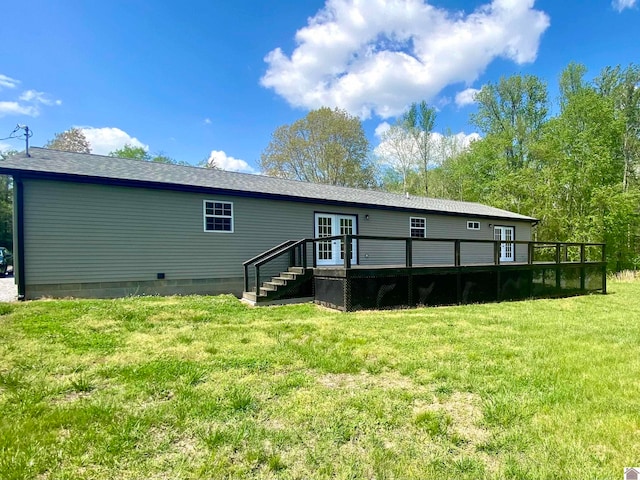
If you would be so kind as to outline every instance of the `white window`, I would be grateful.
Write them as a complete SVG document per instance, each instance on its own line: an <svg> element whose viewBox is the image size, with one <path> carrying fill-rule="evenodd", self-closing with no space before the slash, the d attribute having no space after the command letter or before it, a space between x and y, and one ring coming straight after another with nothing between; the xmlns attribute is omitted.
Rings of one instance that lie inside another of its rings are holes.
<svg viewBox="0 0 640 480"><path fill-rule="evenodd" d="M480 230L480 222L476 221L468 221L467 224L467 229L472 230Z"/></svg>
<svg viewBox="0 0 640 480"><path fill-rule="evenodd" d="M234 229L233 220L233 203L229 202L214 201L210 200L204 200L204 230L206 231L230 233L233 233Z"/></svg>
<svg viewBox="0 0 640 480"><path fill-rule="evenodd" d="M418 217L410 217L410 236L413 238L426 238L426 219Z"/></svg>

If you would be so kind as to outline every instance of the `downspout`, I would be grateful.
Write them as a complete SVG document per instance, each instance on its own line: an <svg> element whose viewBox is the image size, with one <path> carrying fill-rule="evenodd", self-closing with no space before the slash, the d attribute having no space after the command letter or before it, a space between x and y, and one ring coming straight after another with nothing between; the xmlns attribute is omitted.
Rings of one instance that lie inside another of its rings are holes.
<svg viewBox="0 0 640 480"><path fill-rule="evenodd" d="M14 266L14 276L17 282L18 296L18 301L23 301L26 299L25 284L24 239L24 198L23 183L20 177L14 176ZM17 272L15 268L17 263Z"/></svg>

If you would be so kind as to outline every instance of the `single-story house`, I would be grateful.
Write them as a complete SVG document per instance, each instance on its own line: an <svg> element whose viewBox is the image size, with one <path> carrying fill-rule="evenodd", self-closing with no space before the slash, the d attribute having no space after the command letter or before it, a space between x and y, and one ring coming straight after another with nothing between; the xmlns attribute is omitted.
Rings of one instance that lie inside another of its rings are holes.
<svg viewBox="0 0 640 480"><path fill-rule="evenodd" d="M534 218L480 204L308 183L264 176L36 148L30 148L28 157L24 152L0 161L0 173L14 177L14 244L16 280L20 298L61 297L118 297L137 294L243 294L243 262L285 241L348 234L419 238L445 238L514 241L530 241ZM396 251L383 242L353 242L351 265L381 265L395 262ZM342 243L326 241L313 250L317 268L342 263ZM449 251L431 244L417 261L436 264L449 262ZM470 243L464 254L468 263L494 258L486 246ZM526 261L526 248L516 252L511 243L502 244L500 263Z"/></svg>

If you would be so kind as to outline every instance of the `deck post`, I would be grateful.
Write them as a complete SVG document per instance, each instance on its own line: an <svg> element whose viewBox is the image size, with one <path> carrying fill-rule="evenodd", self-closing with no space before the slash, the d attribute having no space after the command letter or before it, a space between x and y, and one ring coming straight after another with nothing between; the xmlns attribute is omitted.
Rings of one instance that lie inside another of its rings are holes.
<svg viewBox="0 0 640 480"><path fill-rule="evenodd" d="M260 293L260 281L259 266L256 265L255 268L256 279L255 280L256 292L255 290L256 296L257 297Z"/></svg>
<svg viewBox="0 0 640 480"><path fill-rule="evenodd" d="M352 246L351 241L352 243L352 236L350 235L344 235L343 239L344 243L344 267L347 269L351 268L351 264Z"/></svg>
<svg viewBox="0 0 640 480"><path fill-rule="evenodd" d="M560 291L561 285L561 275L560 262L561 258L560 253L560 243L556 243L555 261L556 265L555 269L556 277L556 290Z"/></svg>
<svg viewBox="0 0 640 480"><path fill-rule="evenodd" d="M306 271L307 267L307 245L306 241L301 244L302 256L302 266Z"/></svg>
<svg viewBox="0 0 640 480"><path fill-rule="evenodd" d="M585 255L585 245L583 242L580 246L580 262L581 266L580 271L580 286L581 292L585 290L586 282L586 278Z"/></svg>
<svg viewBox="0 0 640 480"><path fill-rule="evenodd" d="M534 246L532 242L529 242L528 245L528 264L533 264Z"/></svg>
<svg viewBox="0 0 640 480"><path fill-rule="evenodd" d="M606 279L607 268L606 261L607 263L606 254L606 245L602 243L602 261L604 264L602 268L602 290L603 294L607 294Z"/></svg>
<svg viewBox="0 0 640 480"><path fill-rule="evenodd" d="M248 265L244 265L244 291L247 292L249 291L249 278L248 273L249 267Z"/></svg>
<svg viewBox="0 0 640 480"><path fill-rule="evenodd" d="M412 267L412 239L407 237L406 242L406 252L405 257L406 265L407 269Z"/></svg>
<svg viewBox="0 0 640 480"><path fill-rule="evenodd" d="M461 262L461 253L460 249L461 243L459 239L454 240L454 262L456 267L460 266Z"/></svg>
<svg viewBox="0 0 640 480"><path fill-rule="evenodd" d="M494 265L499 265L500 263L500 242L494 240Z"/></svg>
<svg viewBox="0 0 640 480"><path fill-rule="evenodd" d="M312 242L312 258L313 258L312 262L313 268L316 268L317 266L317 255L316 250L317 248L315 238Z"/></svg>

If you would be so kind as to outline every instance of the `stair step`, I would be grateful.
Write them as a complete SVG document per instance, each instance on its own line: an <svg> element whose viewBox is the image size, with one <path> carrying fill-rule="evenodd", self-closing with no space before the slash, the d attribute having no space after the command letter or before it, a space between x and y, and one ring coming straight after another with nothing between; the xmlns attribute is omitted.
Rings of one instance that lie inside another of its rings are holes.
<svg viewBox="0 0 640 480"><path fill-rule="evenodd" d="M287 282L293 280L292 278L286 278L279 276L281 277L273 277L269 283L271 283L275 285L283 286L287 285Z"/></svg>
<svg viewBox="0 0 640 480"><path fill-rule="evenodd" d="M275 284L271 282L264 282L260 288L260 291L277 291L279 285Z"/></svg>
<svg viewBox="0 0 640 480"><path fill-rule="evenodd" d="M299 273L291 272L283 272L277 277L273 277L275 278L283 280L294 280L300 275Z"/></svg>
<svg viewBox="0 0 640 480"><path fill-rule="evenodd" d="M257 295L253 292L243 292L243 298L252 302L259 302L259 301L267 298L266 295Z"/></svg>
<svg viewBox="0 0 640 480"><path fill-rule="evenodd" d="M305 273L305 269L302 267L289 267L288 272L292 273L303 274Z"/></svg>

